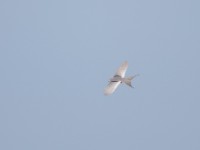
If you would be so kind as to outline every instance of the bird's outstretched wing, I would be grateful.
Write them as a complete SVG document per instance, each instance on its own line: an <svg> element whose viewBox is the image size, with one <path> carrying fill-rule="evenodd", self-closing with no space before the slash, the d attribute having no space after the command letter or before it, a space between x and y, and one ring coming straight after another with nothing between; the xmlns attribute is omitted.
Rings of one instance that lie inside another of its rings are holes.
<svg viewBox="0 0 200 150"><path fill-rule="evenodd" d="M119 68L116 73L115 75L116 77L116 75L122 77L122 79L125 75L126 71L128 67L128 63L126 60Z"/></svg>
<svg viewBox="0 0 200 150"><path fill-rule="evenodd" d="M120 81L116 82L110 82L105 89L104 92L105 95L109 95L113 93L119 85L120 83Z"/></svg>

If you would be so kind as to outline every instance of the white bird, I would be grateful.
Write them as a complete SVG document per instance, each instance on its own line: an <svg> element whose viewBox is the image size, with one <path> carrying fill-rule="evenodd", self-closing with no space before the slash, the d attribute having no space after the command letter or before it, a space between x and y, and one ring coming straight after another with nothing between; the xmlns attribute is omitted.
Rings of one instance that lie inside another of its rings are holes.
<svg viewBox="0 0 200 150"><path fill-rule="evenodd" d="M131 80L137 76L137 75L129 77L125 77L125 74L128 67L128 63L126 60L119 68L114 76L110 79L109 83L105 89L104 92L105 95L109 95L113 93L120 84L120 83L124 83L129 86L133 88L131 84Z"/></svg>

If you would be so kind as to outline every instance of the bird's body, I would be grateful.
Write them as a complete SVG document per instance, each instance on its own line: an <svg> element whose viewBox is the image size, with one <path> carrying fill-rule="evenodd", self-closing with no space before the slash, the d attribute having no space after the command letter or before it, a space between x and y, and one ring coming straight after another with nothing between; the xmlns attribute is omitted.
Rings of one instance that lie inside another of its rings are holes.
<svg viewBox="0 0 200 150"><path fill-rule="evenodd" d="M117 75L113 76L110 80L110 82L116 82L124 80L123 79L123 78Z"/></svg>
<svg viewBox="0 0 200 150"><path fill-rule="evenodd" d="M125 74L128 67L128 62L124 62L119 68L116 73L110 80L108 85L105 89L104 93L105 95L109 95L113 93L119 85L120 83L124 83L131 87L132 87L131 82L131 80L136 76L129 77L125 77Z"/></svg>

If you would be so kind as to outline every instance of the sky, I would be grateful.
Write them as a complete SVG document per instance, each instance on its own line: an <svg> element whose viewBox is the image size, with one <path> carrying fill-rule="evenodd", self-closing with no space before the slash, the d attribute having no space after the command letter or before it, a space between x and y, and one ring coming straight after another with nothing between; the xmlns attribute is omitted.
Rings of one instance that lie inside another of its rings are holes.
<svg viewBox="0 0 200 150"><path fill-rule="evenodd" d="M200 0L169 0L165 1L155 0L144 0L140 1L134 0L103 0L99 1L89 0L82 1L78 0L73 1L65 0L36 0L32 1L22 0L1 0L0 5L0 134L0 149L5 150L97 150L120 150L124 149L131 150L178 150L196 150L200 149L200 121L199 117L200 111L200 23ZM134 89L122 84L111 96L104 96L103 91L109 80L124 61L128 61L129 65L126 75L141 74L133 82Z"/></svg>

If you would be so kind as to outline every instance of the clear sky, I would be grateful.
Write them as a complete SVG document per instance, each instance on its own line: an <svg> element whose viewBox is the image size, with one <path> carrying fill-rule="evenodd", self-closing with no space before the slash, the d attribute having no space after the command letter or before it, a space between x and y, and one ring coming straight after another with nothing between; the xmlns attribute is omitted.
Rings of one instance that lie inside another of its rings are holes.
<svg viewBox="0 0 200 150"><path fill-rule="evenodd" d="M126 150L200 150L200 144L200 21L200 0L168 0L164 1L158 0L101 0L97 1L93 0L36 0L32 1L22 0L1 0L0 5L0 150L7 150ZM112 96L104 96L103 91L109 79L124 60L129 61L128 75L141 74L132 82L135 88L132 89L125 85L121 85Z"/></svg>

